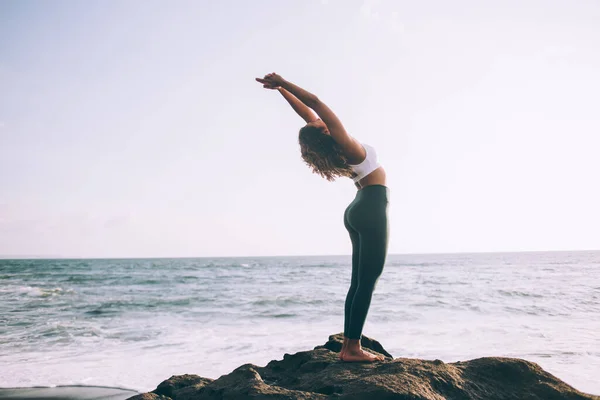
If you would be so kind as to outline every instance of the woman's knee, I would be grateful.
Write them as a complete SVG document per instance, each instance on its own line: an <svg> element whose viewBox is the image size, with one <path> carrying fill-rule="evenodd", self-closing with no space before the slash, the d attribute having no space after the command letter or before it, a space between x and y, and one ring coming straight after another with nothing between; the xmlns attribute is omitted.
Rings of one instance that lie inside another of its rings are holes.
<svg viewBox="0 0 600 400"><path fill-rule="evenodd" d="M378 279L378 278L374 279L369 279L359 282L359 283L356 289L356 292L360 295L367 293L372 293L374 290L376 286Z"/></svg>

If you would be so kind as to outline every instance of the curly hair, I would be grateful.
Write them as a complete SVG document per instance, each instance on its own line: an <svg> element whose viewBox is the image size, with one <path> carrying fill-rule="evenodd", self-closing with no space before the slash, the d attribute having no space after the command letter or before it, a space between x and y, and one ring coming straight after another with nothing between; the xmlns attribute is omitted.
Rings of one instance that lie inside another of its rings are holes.
<svg viewBox="0 0 600 400"><path fill-rule="evenodd" d="M347 162L347 159L340 147L331 136L323 132L322 128L307 125L300 129L299 134L299 141L302 159L313 171L329 181L333 181L338 177L352 177L356 176Z"/></svg>

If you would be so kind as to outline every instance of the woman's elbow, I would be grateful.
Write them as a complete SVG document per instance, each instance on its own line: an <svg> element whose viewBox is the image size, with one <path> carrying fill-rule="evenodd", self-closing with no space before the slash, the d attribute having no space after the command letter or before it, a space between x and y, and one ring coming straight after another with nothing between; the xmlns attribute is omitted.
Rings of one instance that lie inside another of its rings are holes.
<svg viewBox="0 0 600 400"><path fill-rule="evenodd" d="M307 100L307 101L306 105L311 108L314 109L320 105L321 103L320 99L315 95L311 95Z"/></svg>

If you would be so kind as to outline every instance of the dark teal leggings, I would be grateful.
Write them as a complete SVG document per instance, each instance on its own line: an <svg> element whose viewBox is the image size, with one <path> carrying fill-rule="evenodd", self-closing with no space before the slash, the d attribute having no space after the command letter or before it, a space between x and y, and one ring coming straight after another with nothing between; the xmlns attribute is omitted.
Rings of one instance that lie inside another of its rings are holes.
<svg viewBox="0 0 600 400"><path fill-rule="evenodd" d="M350 235L352 246L352 271L351 284L345 302L344 336L353 339L360 339L376 284L383 270L388 248L388 212L389 190L385 185L371 185L358 190L355 198L346 209L344 215L344 224Z"/></svg>

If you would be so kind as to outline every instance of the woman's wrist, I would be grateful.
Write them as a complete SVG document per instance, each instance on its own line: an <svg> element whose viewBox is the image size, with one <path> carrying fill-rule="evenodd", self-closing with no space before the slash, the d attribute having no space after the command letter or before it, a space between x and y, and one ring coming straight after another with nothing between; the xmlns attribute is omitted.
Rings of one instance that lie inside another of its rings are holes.
<svg viewBox="0 0 600 400"><path fill-rule="evenodd" d="M282 78L282 80L279 86L279 87L289 91L288 87L290 82L289 82Z"/></svg>

